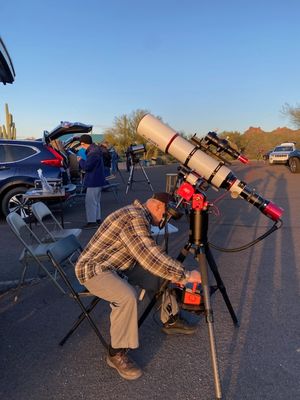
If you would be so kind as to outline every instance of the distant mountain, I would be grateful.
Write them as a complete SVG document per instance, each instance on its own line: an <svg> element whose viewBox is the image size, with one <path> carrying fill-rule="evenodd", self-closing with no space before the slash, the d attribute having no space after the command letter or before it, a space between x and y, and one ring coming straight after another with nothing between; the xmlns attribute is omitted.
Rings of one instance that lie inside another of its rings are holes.
<svg viewBox="0 0 300 400"><path fill-rule="evenodd" d="M261 127L253 127L251 126L242 134L238 132L223 132L222 136L229 139L231 143L233 143L249 158L256 158L264 153L273 149L278 145L284 142L295 142L297 147L300 148L300 129L296 130L291 129L286 127L279 127L269 133L261 129Z"/></svg>
<svg viewBox="0 0 300 400"><path fill-rule="evenodd" d="M259 127L249 127L244 133L245 135L250 134L261 134L287 135L295 135L299 137L300 135L300 129L298 130L293 130L289 128L285 127L279 127L274 130L270 132L264 131Z"/></svg>

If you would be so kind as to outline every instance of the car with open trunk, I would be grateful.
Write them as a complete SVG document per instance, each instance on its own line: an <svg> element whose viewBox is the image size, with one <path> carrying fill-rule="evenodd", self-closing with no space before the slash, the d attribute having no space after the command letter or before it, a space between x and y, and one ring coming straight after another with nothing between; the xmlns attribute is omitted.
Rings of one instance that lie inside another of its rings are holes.
<svg viewBox="0 0 300 400"><path fill-rule="evenodd" d="M23 194L35 185L35 181L39 178L37 170L42 168L43 176L47 179L61 179L64 185L70 184L72 181L70 173L70 160L74 154L69 152L64 146L64 142L60 139L66 137L79 136L84 133L89 133L92 129L92 125L88 125L77 122L73 123L69 122L61 122L58 126L51 131L44 131L43 138L36 140L16 140L0 139L0 212L5 216L12 211L16 211L24 217L28 216L28 203L23 199Z"/></svg>

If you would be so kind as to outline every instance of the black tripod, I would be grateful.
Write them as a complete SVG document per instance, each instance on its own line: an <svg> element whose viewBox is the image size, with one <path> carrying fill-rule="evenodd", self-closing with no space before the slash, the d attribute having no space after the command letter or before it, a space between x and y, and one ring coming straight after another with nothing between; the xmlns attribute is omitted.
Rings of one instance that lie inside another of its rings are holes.
<svg viewBox="0 0 300 400"><path fill-rule="evenodd" d="M129 188L132 189L132 187L134 180L133 178L135 169L135 165L139 165L140 168L145 178L146 179L142 181L146 181L150 187L151 191L154 192L154 190L149 179L141 162L139 159L137 160L133 157L131 155L131 161L129 177L126 188L126 195L128 192Z"/></svg>
<svg viewBox="0 0 300 400"><path fill-rule="evenodd" d="M216 288L220 290L231 317L235 326L238 326L238 321L226 291L226 289L219 273L217 265L210 250L207 238L208 226L209 205L206 201L206 196L201 192L193 195L193 205L190 214L190 229L189 240L183 248L177 258L178 261L183 262L189 253L193 253L198 262L202 280L203 295L204 301L204 311L208 329L210 345L212 367L213 371L216 399L222 399L222 394L219 373L217 355L214 331L214 319L213 312L210 300L211 288L209 285L208 270L208 265L213 274L217 285ZM157 301L168 285L169 281L164 281L159 291L151 300L149 304L140 318L139 322L139 326L141 325Z"/></svg>
<svg viewBox="0 0 300 400"><path fill-rule="evenodd" d="M116 173L117 171L120 176L123 183L125 183L125 181L123 175L120 170L118 166L117 164L116 171Z"/></svg>

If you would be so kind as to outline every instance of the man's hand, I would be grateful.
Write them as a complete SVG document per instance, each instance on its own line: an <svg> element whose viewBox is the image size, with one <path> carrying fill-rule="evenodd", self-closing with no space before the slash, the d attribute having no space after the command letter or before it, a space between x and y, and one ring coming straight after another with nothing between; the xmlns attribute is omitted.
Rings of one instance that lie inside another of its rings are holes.
<svg viewBox="0 0 300 400"><path fill-rule="evenodd" d="M197 283L201 283L201 276L199 271L197 270L191 270L189 275L188 282L191 283L195 282Z"/></svg>

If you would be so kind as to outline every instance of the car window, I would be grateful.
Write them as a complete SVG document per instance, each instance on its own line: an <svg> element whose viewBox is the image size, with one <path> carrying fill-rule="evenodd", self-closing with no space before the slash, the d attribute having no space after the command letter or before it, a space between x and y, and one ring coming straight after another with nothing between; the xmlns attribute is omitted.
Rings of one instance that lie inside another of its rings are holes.
<svg viewBox="0 0 300 400"><path fill-rule="evenodd" d="M13 162L22 160L27 158L35 154L38 151L32 147L22 145L8 144L1 144L0 147L0 162Z"/></svg>
<svg viewBox="0 0 300 400"><path fill-rule="evenodd" d="M274 151L280 151L278 152L283 151L293 151L293 150L292 146L279 146L277 147L276 147Z"/></svg>

